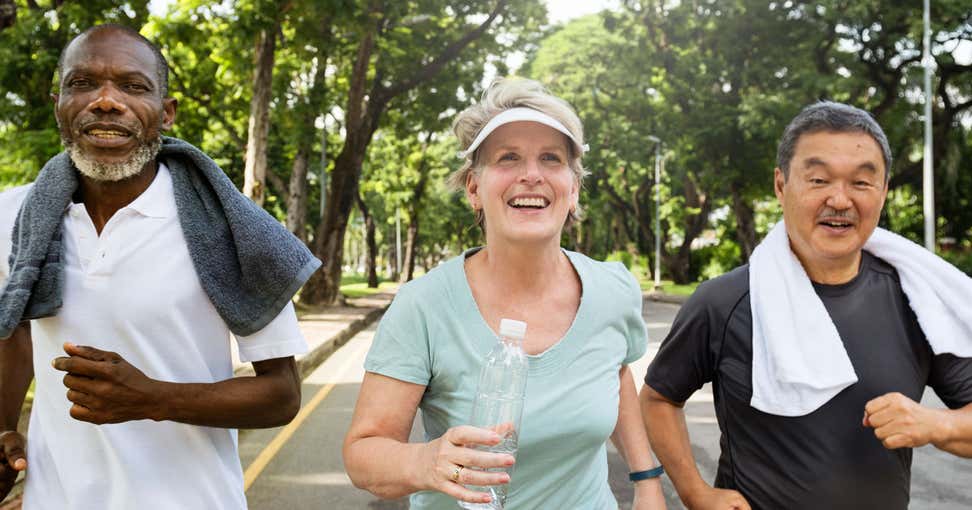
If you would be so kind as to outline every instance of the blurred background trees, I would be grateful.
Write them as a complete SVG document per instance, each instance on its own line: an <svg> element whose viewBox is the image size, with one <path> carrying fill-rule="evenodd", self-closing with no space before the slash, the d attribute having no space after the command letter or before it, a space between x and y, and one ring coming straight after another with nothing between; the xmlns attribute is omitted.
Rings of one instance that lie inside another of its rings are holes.
<svg viewBox="0 0 972 510"><path fill-rule="evenodd" d="M492 77L515 74L536 79L572 103L581 115L592 150L584 162L591 174L582 194L586 217L565 232L565 245L598 258L616 258L641 271L653 266L655 238L661 236L663 277L684 283L715 276L743 262L780 213L770 188L777 141L785 124L805 105L821 98L847 102L872 111L888 134L896 156L883 225L916 240L921 240L922 88L920 5L863 0L786 1L724 0L613 2L610 9L555 25L548 22L547 2L539 0L408 1L358 0L172 0L149 7L147 1L0 0L0 189L30 181L48 158L60 150L50 95L59 51L74 34L95 23L114 22L136 27L161 45L172 67L170 93L180 101L174 135L194 143L213 156L235 182L311 247L327 264L305 288L301 299L311 303L334 303L342 273L357 272L371 279L409 279L482 240L462 197L444 188L445 175L458 167L456 142L448 130L454 114L477 99ZM932 2L935 101L933 107L937 224L944 255L972 274L972 11L966 0ZM656 231L655 192L661 197L660 226ZM659 183L654 180L657 158L665 164Z"/></svg>

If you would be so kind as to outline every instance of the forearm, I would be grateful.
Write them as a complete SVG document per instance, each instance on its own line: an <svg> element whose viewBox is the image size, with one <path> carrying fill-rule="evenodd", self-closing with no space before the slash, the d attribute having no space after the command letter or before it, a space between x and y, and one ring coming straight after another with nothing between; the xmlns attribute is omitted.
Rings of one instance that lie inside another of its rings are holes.
<svg viewBox="0 0 972 510"><path fill-rule="evenodd" d="M958 456L972 458L972 403L959 409L951 410L942 410L942 418L939 422L941 430L937 439L933 441L934 446L942 450Z"/></svg>
<svg viewBox="0 0 972 510"><path fill-rule="evenodd" d="M253 363L258 375L247 377L238 377L214 383L181 383L157 382L157 414L151 417L159 421L168 420L195 425L226 428L264 428L280 426L290 422L300 409L300 379L293 358L282 358Z"/></svg>
<svg viewBox="0 0 972 510"><path fill-rule="evenodd" d="M30 324L26 322L16 328L12 336L5 340L0 340L0 413L2 413L3 430L16 430L25 396L33 377L32 350L30 332Z"/></svg>
<svg viewBox="0 0 972 510"><path fill-rule="evenodd" d="M268 428L284 425L290 421L299 409L299 399L295 402L286 392L270 387L258 377L239 377L215 383L179 383L159 382L157 415L151 417L157 421L172 421L194 425L225 428Z"/></svg>
<svg viewBox="0 0 972 510"><path fill-rule="evenodd" d="M355 487L366 490L383 499L393 499L405 496L427 488L420 486L417 468L423 464L419 460L424 443L406 443L391 438L374 436L358 439L345 445L344 452L345 468Z"/></svg>
<svg viewBox="0 0 972 510"><path fill-rule="evenodd" d="M630 471L634 472L647 470L656 466L653 458L641 411L635 386L629 368L625 365L619 373L620 381L619 409L618 420L614 431L611 437L612 441L628 465Z"/></svg>
<svg viewBox="0 0 972 510"><path fill-rule="evenodd" d="M641 404L649 439L654 448L655 453L683 501L689 502L699 491L708 487L698 471L691 449L683 408L665 400L646 385L641 392Z"/></svg>

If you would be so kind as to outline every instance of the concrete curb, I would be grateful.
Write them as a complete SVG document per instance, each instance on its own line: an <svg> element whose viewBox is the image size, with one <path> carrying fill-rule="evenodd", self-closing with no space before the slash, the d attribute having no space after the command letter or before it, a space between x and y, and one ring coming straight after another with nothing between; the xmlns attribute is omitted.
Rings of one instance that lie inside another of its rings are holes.
<svg viewBox="0 0 972 510"><path fill-rule="evenodd" d="M688 300L689 296L669 294L651 291L643 293L644 299L659 302L682 305Z"/></svg>

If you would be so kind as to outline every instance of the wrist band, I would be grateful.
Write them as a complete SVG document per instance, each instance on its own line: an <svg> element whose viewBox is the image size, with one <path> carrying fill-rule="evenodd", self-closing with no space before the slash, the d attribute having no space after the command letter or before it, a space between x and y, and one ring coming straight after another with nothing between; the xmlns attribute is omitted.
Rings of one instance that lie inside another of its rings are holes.
<svg viewBox="0 0 972 510"><path fill-rule="evenodd" d="M629 481L635 482L658 477L665 472L663 468L660 464L659 466L648 470L629 473Z"/></svg>

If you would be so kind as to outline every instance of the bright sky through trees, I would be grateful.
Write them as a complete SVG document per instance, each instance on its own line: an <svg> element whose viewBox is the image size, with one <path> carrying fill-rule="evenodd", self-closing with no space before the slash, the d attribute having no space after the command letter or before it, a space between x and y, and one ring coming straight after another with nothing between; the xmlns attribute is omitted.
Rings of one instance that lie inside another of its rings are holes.
<svg viewBox="0 0 972 510"><path fill-rule="evenodd" d="M615 7L617 2L612 0L546 0L546 4L548 9L550 23L556 23L563 22L576 17L598 12L606 8ZM168 6L174 0L151 0L149 6L150 12L155 15L160 16L164 14Z"/></svg>

